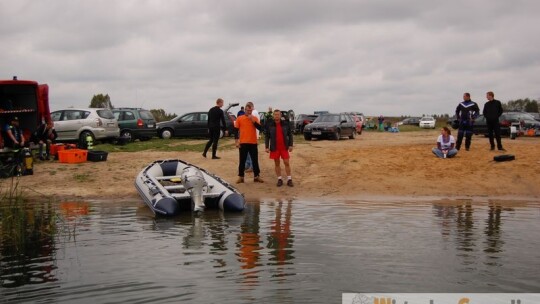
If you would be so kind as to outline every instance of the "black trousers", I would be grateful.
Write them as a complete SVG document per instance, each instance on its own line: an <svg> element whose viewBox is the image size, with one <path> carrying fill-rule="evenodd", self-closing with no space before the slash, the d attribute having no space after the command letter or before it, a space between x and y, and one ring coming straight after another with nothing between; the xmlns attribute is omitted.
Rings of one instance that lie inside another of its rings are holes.
<svg viewBox="0 0 540 304"><path fill-rule="evenodd" d="M488 135L491 147L493 150L495 147L495 143L494 136L497 142L497 148L499 149L503 149L501 139L501 132L499 123L498 119L493 121L489 120L486 121L487 125Z"/></svg>
<svg viewBox="0 0 540 304"><path fill-rule="evenodd" d="M465 137L465 145L466 149L469 149L471 144L473 132L473 126L471 125L460 125L460 126L458 130L458 135L456 143L456 149L459 151L463 140L463 137Z"/></svg>
<svg viewBox="0 0 540 304"><path fill-rule="evenodd" d="M210 138L204 150L204 152L205 156L208 150L209 150L210 146L212 146L212 157L216 156L217 149L220 136L220 128L218 127L211 127L213 128L209 128L209 134Z"/></svg>
<svg viewBox="0 0 540 304"><path fill-rule="evenodd" d="M239 176L244 178L245 166L246 160L249 153L251 159L253 168L254 176L255 177L259 176L260 172L258 161L258 144L240 144L239 153Z"/></svg>

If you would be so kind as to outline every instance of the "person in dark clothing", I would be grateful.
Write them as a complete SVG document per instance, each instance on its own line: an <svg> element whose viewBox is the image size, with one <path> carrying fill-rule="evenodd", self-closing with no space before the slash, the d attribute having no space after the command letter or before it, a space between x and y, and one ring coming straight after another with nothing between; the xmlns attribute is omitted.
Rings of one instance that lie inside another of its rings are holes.
<svg viewBox="0 0 540 304"><path fill-rule="evenodd" d="M22 131L19 126L19 120L16 116L11 118L10 123L5 125L3 129L4 133L4 142L5 146L11 148L16 149L21 148L25 146L25 139L23 135Z"/></svg>
<svg viewBox="0 0 540 304"><path fill-rule="evenodd" d="M57 137L57 134L54 128L53 122L47 122L49 123L44 123L40 125L36 131L32 134L32 138L34 143L39 145L39 156L40 160L49 160L50 154L50 146L54 141ZM42 150L45 145L45 151Z"/></svg>
<svg viewBox="0 0 540 304"><path fill-rule="evenodd" d="M226 137L227 134L226 125L224 113L221 109L224 103L223 99L219 98L216 102L216 106L211 108L208 113L208 126L210 139L206 145L204 151L202 155L206 158L207 153L212 145L212 159L221 159L216 155L218 143L220 136L220 131L223 130Z"/></svg>
<svg viewBox="0 0 540 304"><path fill-rule="evenodd" d="M456 117L459 122L458 135L456 146L456 150L460 150L463 138L465 135L465 147L467 151L470 149L471 142L473 133L474 121L478 116L480 111L478 106L475 102L470 99L470 93L464 93L463 97L464 101L459 104L456 109Z"/></svg>
<svg viewBox="0 0 540 304"><path fill-rule="evenodd" d="M241 116L245 114L245 110L243 105L241 108L237 113L237 117Z"/></svg>
<svg viewBox="0 0 540 304"><path fill-rule="evenodd" d="M495 143L494 136L497 143L497 149L501 151L505 151L502 145L501 138L501 133L500 128L499 119L503 112L502 103L498 100L494 99L494 93L490 91L486 93L486 97L488 100L485 104L483 110L483 114L486 119L487 127L491 150L495 150Z"/></svg>
<svg viewBox="0 0 540 304"><path fill-rule="evenodd" d="M289 152L292 152L293 148L293 140L292 131L288 122L288 121L282 119L281 111L277 109L273 111L273 117L265 124L265 151L270 154L270 158L274 160L276 174L278 178L277 185L280 188L283 184L283 180L281 174L280 158L283 159L286 175L287 173L287 184L289 187L293 187L290 164L290 156Z"/></svg>

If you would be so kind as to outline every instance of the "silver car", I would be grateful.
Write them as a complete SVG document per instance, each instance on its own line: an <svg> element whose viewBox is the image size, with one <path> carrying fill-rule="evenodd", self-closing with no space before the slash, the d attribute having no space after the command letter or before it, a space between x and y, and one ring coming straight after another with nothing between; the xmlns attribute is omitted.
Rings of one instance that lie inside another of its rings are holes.
<svg viewBox="0 0 540 304"><path fill-rule="evenodd" d="M59 110L51 113L51 117L54 122L54 127L58 135L57 141L79 141L84 142L89 134L95 140L105 140L119 138L120 132L117 120L111 110L103 108L68 108L70 109Z"/></svg>

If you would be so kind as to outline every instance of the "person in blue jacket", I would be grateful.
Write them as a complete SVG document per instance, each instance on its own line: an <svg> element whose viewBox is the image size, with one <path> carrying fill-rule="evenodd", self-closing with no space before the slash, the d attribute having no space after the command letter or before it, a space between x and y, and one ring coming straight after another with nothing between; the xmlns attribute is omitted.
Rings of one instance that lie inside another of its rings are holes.
<svg viewBox="0 0 540 304"><path fill-rule="evenodd" d="M473 132L474 122L478 116L480 111L478 104L471 100L470 93L464 93L463 97L464 101L460 102L457 106L455 114L458 121L459 121L458 136L456 144L456 149L460 150L462 143L464 136L465 138L465 147L467 151L469 151L471 144Z"/></svg>

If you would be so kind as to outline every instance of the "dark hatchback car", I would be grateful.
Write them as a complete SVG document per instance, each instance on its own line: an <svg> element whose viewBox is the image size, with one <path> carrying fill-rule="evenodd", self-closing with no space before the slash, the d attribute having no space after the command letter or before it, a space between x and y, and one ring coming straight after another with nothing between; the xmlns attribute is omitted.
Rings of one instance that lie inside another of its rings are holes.
<svg viewBox="0 0 540 304"><path fill-rule="evenodd" d="M164 139L168 139L172 137L208 137L208 111L203 112L192 112L176 117L169 121L161 122L157 123L157 132L158 136ZM238 105L238 103L229 104L224 111L225 113L225 119L229 135L234 134L234 120L237 118L232 114L227 111L231 108ZM223 132L220 136L224 136Z"/></svg>
<svg viewBox="0 0 540 304"><path fill-rule="evenodd" d="M132 141L138 139L142 141L151 139L153 137L157 136L156 129L156 121L152 113L147 110L139 108L114 108L112 111L116 119L117 119L120 130L120 136L128 138Z"/></svg>
<svg viewBox="0 0 540 304"><path fill-rule="evenodd" d="M305 140L310 140L314 138L322 138L324 137L338 140L342 137L346 136L353 140L356 136L356 123L349 114L345 114L323 114L321 115L311 123L305 126L304 131L304 136Z"/></svg>
<svg viewBox="0 0 540 304"><path fill-rule="evenodd" d="M501 135L510 135L510 129L511 125L518 126L523 129L528 129L533 128L540 129L540 122L535 120L533 116L529 115L528 113L518 112L504 112L499 119L501 130ZM487 135L487 125L485 117L481 115L475 120L474 129L474 134Z"/></svg>

